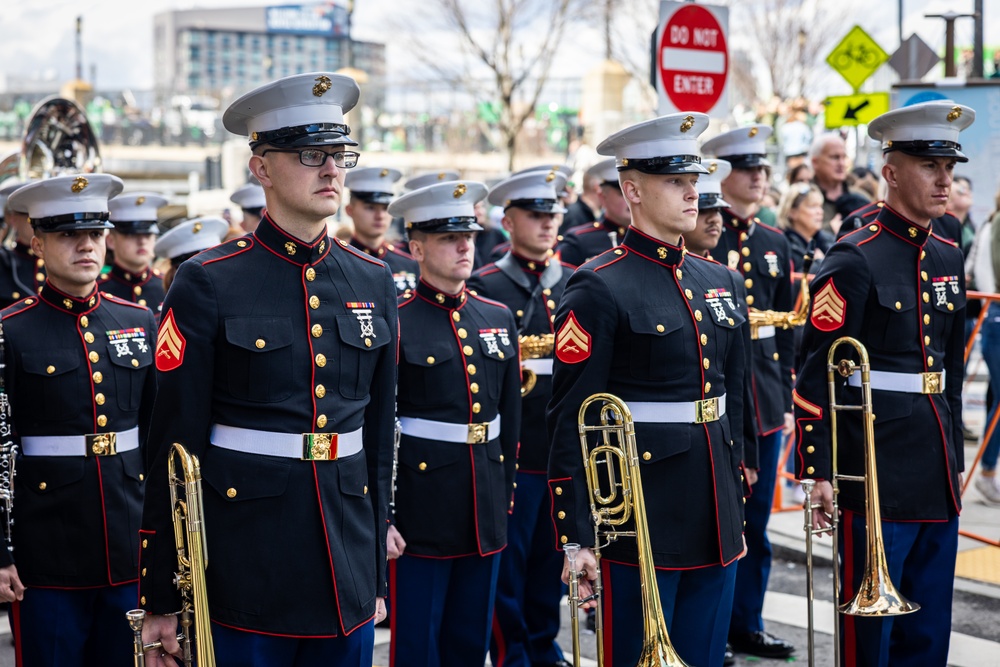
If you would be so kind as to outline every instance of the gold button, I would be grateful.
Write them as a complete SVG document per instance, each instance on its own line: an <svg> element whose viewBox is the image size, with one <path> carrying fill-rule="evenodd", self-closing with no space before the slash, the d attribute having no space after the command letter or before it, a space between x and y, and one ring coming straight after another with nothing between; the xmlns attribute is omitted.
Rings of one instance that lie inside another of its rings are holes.
<svg viewBox="0 0 1000 667"><path fill-rule="evenodd" d="M929 293L925 292L922 295L923 300L925 303L929 303L930 297L929 298Z"/></svg>
<svg viewBox="0 0 1000 667"><path fill-rule="evenodd" d="M146 604L146 598L145 596L141 596L140 601L141 604Z"/></svg>
<svg viewBox="0 0 1000 667"><path fill-rule="evenodd" d="M477 414L481 412L481 404L477 402L475 402L472 406L472 411Z"/></svg>
<svg viewBox="0 0 1000 667"><path fill-rule="evenodd" d="M79 321L81 326L81 327L85 328L89 326L89 321L88 317L84 315L85 316L81 316Z"/></svg>
<svg viewBox="0 0 1000 667"><path fill-rule="evenodd" d="M147 572L147 568L142 568L141 574L142 576L146 576Z"/></svg>
<svg viewBox="0 0 1000 667"><path fill-rule="evenodd" d="M808 466L810 467L807 467L806 471L808 474L812 474L816 471L815 470L813 466Z"/></svg>
<svg viewBox="0 0 1000 667"><path fill-rule="evenodd" d="M237 242L237 246L241 248L243 248L247 246L247 242L243 240L241 240Z"/></svg>
<svg viewBox="0 0 1000 667"><path fill-rule="evenodd" d="M104 405L106 400L105 396L101 393L97 393L95 396L95 401L97 405Z"/></svg>
<svg viewBox="0 0 1000 667"><path fill-rule="evenodd" d="M144 480L144 474L140 473L139 476L139 480L142 481Z"/></svg>
<svg viewBox="0 0 1000 667"><path fill-rule="evenodd" d="M683 274L682 270L678 268L678 269L675 270L675 274L678 280L680 280L683 278Z"/></svg>
<svg viewBox="0 0 1000 667"><path fill-rule="evenodd" d="M557 514L557 518L561 520L565 519L566 514L565 513L564 511L559 511Z"/></svg>
<svg viewBox="0 0 1000 667"><path fill-rule="evenodd" d="M703 366L705 370L709 369L710 365L710 361L707 357L703 359Z"/></svg>
<svg viewBox="0 0 1000 667"><path fill-rule="evenodd" d="M934 365L934 360L933 356L928 356L927 359L927 364L929 367Z"/></svg>
<svg viewBox="0 0 1000 667"><path fill-rule="evenodd" d="M473 347L467 345L463 347L463 353L467 356L471 356L473 353Z"/></svg>
<svg viewBox="0 0 1000 667"><path fill-rule="evenodd" d="M947 307L949 311L953 311L954 309L954 304L949 302L947 305Z"/></svg>
<svg viewBox="0 0 1000 667"><path fill-rule="evenodd" d="M930 316L929 314L925 314L923 320L925 325L929 325L930 323Z"/></svg>
<svg viewBox="0 0 1000 667"><path fill-rule="evenodd" d="M139 362L137 359L133 359L132 358L131 363L132 366L137 368L139 366Z"/></svg>
<svg viewBox="0 0 1000 667"><path fill-rule="evenodd" d="M556 307L556 303L552 300L551 299L547 301L547 305L549 309L553 309Z"/></svg>
<svg viewBox="0 0 1000 667"><path fill-rule="evenodd" d="M235 498L237 494L237 490L234 488L229 488L227 491L227 496L230 498Z"/></svg>
<svg viewBox="0 0 1000 667"><path fill-rule="evenodd" d="M318 309L320 305L320 301L318 296L312 295L309 300L309 304L310 308L314 309Z"/></svg>
<svg viewBox="0 0 1000 667"><path fill-rule="evenodd" d="M139 305L145 306L147 305L147 301L145 299L141 299L138 301Z"/></svg>
<svg viewBox="0 0 1000 667"><path fill-rule="evenodd" d="M811 445L806 448L807 453L811 454L814 453L815 449L815 447Z"/></svg>
<svg viewBox="0 0 1000 667"><path fill-rule="evenodd" d="M773 355L773 359L776 361L778 361L780 357L779 353L775 352Z"/></svg>
<svg viewBox="0 0 1000 667"><path fill-rule="evenodd" d="M810 432L812 431L814 427L810 424L805 426L805 430L806 432Z"/></svg>
<svg viewBox="0 0 1000 667"><path fill-rule="evenodd" d="M753 280L751 278L747 278L746 280L745 278L745 286L747 289L752 288L753 284Z"/></svg>
<svg viewBox="0 0 1000 667"><path fill-rule="evenodd" d="M748 247L744 247L741 249L741 253L744 257L748 257L750 254L750 250Z"/></svg>
<svg viewBox="0 0 1000 667"><path fill-rule="evenodd" d="M734 326L735 322L733 318L728 318L728 322L730 326Z"/></svg>
<svg viewBox="0 0 1000 667"><path fill-rule="evenodd" d="M700 340L702 345L707 345L708 339L707 335L705 334L701 334Z"/></svg>
<svg viewBox="0 0 1000 667"><path fill-rule="evenodd" d="M924 338L924 343L925 345L929 345L930 343L930 336L926 336L926 334Z"/></svg>
<svg viewBox="0 0 1000 667"><path fill-rule="evenodd" d="M258 349L262 349L265 347L266 343L264 339L257 339L255 343L255 344Z"/></svg>
<svg viewBox="0 0 1000 667"><path fill-rule="evenodd" d="M749 294L746 298L746 302L748 306L753 304L754 302L754 296Z"/></svg>
<svg viewBox="0 0 1000 667"><path fill-rule="evenodd" d="M326 415L322 414L317 417L316 423L318 428L322 429L327 425L328 419Z"/></svg>
<svg viewBox="0 0 1000 667"><path fill-rule="evenodd" d="M40 482L38 486L39 490L40 490L44 491L47 487L47 483L45 482Z"/></svg>
<svg viewBox="0 0 1000 667"><path fill-rule="evenodd" d="M568 541L568 537L564 535L560 537L560 541L562 544L566 544Z"/></svg>
<svg viewBox="0 0 1000 667"><path fill-rule="evenodd" d="M426 363L429 365L433 365L436 361L435 357L429 355L426 359Z"/></svg>
<svg viewBox="0 0 1000 667"><path fill-rule="evenodd" d="M452 313L452 318L455 322L459 322L461 319L461 315L457 311Z"/></svg>
<svg viewBox="0 0 1000 667"><path fill-rule="evenodd" d="M323 332L323 327L319 324L314 324L311 329L311 334L314 338L318 338L322 336Z"/></svg>
<svg viewBox="0 0 1000 667"><path fill-rule="evenodd" d="M108 420L106 416L104 415L99 415L97 418L97 422L98 426L103 427L107 425Z"/></svg>
<svg viewBox="0 0 1000 667"><path fill-rule="evenodd" d="M136 286L133 291L134 291L134 294L137 295L137 296L142 294L142 289L140 286Z"/></svg>
<svg viewBox="0 0 1000 667"><path fill-rule="evenodd" d="M902 309L901 308L901 302L897 301L896 303L895 301L895 308L898 310Z"/></svg>
<svg viewBox="0 0 1000 667"><path fill-rule="evenodd" d="M35 277L37 281L42 282L45 280L45 274L43 273L37 273Z"/></svg>
<svg viewBox="0 0 1000 667"><path fill-rule="evenodd" d="M311 267L305 271L305 276L308 281L314 281L316 276L316 271Z"/></svg>
<svg viewBox="0 0 1000 667"><path fill-rule="evenodd" d="M523 317L523 310L518 309L516 312L517 317Z"/></svg>
<svg viewBox="0 0 1000 667"><path fill-rule="evenodd" d="M926 251L921 250L920 258L921 260L925 259L926 255Z"/></svg>
<svg viewBox="0 0 1000 667"><path fill-rule="evenodd" d="M705 385L704 391L706 394L710 392L712 386L710 382L706 382Z"/></svg>
<svg viewBox="0 0 1000 667"><path fill-rule="evenodd" d="M475 394L479 392L479 384L474 382L470 384L470 388L471 392Z"/></svg>
<svg viewBox="0 0 1000 667"><path fill-rule="evenodd" d="M469 375L475 375L476 373L476 366L473 364L469 364L467 367L467 371Z"/></svg>
<svg viewBox="0 0 1000 667"><path fill-rule="evenodd" d="M651 460L652 456L650 452L646 451L647 452L644 452L642 456L643 460L647 461Z"/></svg>
<svg viewBox="0 0 1000 667"><path fill-rule="evenodd" d="M702 314L700 310L696 310L694 314L697 321L702 321Z"/></svg>
<svg viewBox="0 0 1000 667"><path fill-rule="evenodd" d="M142 547L145 548L149 547L148 546L148 541L147 539L143 539L142 543Z"/></svg>
<svg viewBox="0 0 1000 667"><path fill-rule="evenodd" d="M558 495L562 495L563 493L562 487L555 487L555 494Z"/></svg>
<svg viewBox="0 0 1000 667"><path fill-rule="evenodd" d="M423 471L427 469L427 463L425 462L421 462L418 466L419 470Z"/></svg>
<svg viewBox="0 0 1000 667"><path fill-rule="evenodd" d="M460 338L464 339L467 338L467 331L463 328L458 328L457 332Z"/></svg>
<svg viewBox="0 0 1000 667"><path fill-rule="evenodd" d="M12 294L13 299L17 300L20 299L20 293L16 291L15 290Z"/></svg>
<svg viewBox="0 0 1000 667"><path fill-rule="evenodd" d="M505 356L503 351L498 351L498 356L500 359L504 359Z"/></svg>
<svg viewBox="0 0 1000 667"><path fill-rule="evenodd" d="M98 362L100 357L96 351L91 351L88 356L89 360L93 363L97 363Z"/></svg>
<svg viewBox="0 0 1000 667"><path fill-rule="evenodd" d="M93 380L95 384L99 384L103 381L103 377L102 373L98 371L93 373Z"/></svg>
<svg viewBox="0 0 1000 667"><path fill-rule="evenodd" d="M364 341L365 345L370 348L372 346L372 342L370 338L366 337Z"/></svg>
<svg viewBox="0 0 1000 667"><path fill-rule="evenodd" d="M89 332L84 333L84 338L87 343L93 343L95 339L93 333Z"/></svg>
<svg viewBox="0 0 1000 667"><path fill-rule="evenodd" d="M657 324L656 327L657 332L659 332L661 333L665 331L665 327L661 324Z"/></svg>
<svg viewBox="0 0 1000 667"><path fill-rule="evenodd" d="M49 365L46 369L47 374L51 374L50 375L54 373L56 369L54 365Z"/></svg>
<svg viewBox="0 0 1000 667"><path fill-rule="evenodd" d="M874 232L878 231L878 226L874 224L873 224L869 226L869 231Z"/></svg>
<svg viewBox="0 0 1000 667"><path fill-rule="evenodd" d="M624 252L620 249L615 249L614 252L614 254L618 255L622 255L623 253Z"/></svg>
<svg viewBox="0 0 1000 667"><path fill-rule="evenodd" d="M502 453L499 457L499 461L502 462L504 461L504 456Z"/></svg>
<svg viewBox="0 0 1000 667"><path fill-rule="evenodd" d="M315 358L315 362L318 367L325 367L327 360L324 354L317 354Z"/></svg>
<svg viewBox="0 0 1000 667"><path fill-rule="evenodd" d="M693 292L689 289L685 289L685 295L689 300L694 298L693 297Z"/></svg>
<svg viewBox="0 0 1000 667"><path fill-rule="evenodd" d="M752 268L752 266L750 262L744 262L743 267L744 272L749 272Z"/></svg>
<svg viewBox="0 0 1000 667"><path fill-rule="evenodd" d="M368 486L366 485L364 485L363 490L363 494L366 495L367 495L368 491Z"/></svg>
<svg viewBox="0 0 1000 667"><path fill-rule="evenodd" d="M546 288L544 289L543 290L543 295L547 296L551 295L551 290L550 288Z"/></svg>
<svg viewBox="0 0 1000 667"><path fill-rule="evenodd" d="M928 279L928 274L926 271L922 271L921 274L922 280L927 281Z"/></svg>
<svg viewBox="0 0 1000 667"><path fill-rule="evenodd" d="M513 483L513 488L516 489L517 487L517 483L515 483L517 482Z"/></svg>
<svg viewBox="0 0 1000 667"><path fill-rule="evenodd" d="M321 398L325 397L326 393L326 389L325 389L324 385L320 384L315 387L315 394L317 398Z"/></svg>

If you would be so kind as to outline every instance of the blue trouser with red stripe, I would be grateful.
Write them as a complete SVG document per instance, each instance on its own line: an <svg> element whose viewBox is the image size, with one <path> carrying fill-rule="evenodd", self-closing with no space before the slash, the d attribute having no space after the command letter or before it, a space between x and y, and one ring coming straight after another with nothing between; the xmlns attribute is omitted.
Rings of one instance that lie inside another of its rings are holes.
<svg viewBox="0 0 1000 667"><path fill-rule="evenodd" d="M484 557L476 555L453 558L428 558L406 555L390 562L391 630L390 663L391 667L465 667L484 664L488 650L500 557L498 553Z"/></svg>
<svg viewBox="0 0 1000 667"><path fill-rule="evenodd" d="M958 517L945 522L902 522L882 521L881 525L890 578L904 597L922 606L919 610L907 615L878 618L860 618L841 615L841 650L845 667L944 667L947 663L951 626L952 599L958 539ZM853 598L863 577L866 555L866 533L865 516L855 512L843 511L840 546L842 582L841 602Z"/></svg>
<svg viewBox="0 0 1000 667"><path fill-rule="evenodd" d="M757 437L759 462L758 478L744 507L745 523L744 534L748 550L746 556L740 560L737 574L730 629L730 633L749 633L763 630L762 609L771 567L772 550L766 530L770 515L776 480L778 462L784 438L780 430L771 434Z"/></svg>
<svg viewBox="0 0 1000 667"><path fill-rule="evenodd" d="M320 664L326 667L371 667L374 646L374 622L370 621L345 636L322 638L306 638L265 635L228 627L212 623L212 633L217 667L312 667Z"/></svg>
<svg viewBox="0 0 1000 667"><path fill-rule="evenodd" d="M528 667L554 664L564 658L556 640L560 627L563 586L560 577L563 564L563 553L554 549L555 541L546 473L519 472L513 512L508 519L508 544L501 555L490 655L493 667Z"/></svg>
<svg viewBox="0 0 1000 667"><path fill-rule="evenodd" d="M54 589L29 587L25 592L23 601L12 603L10 620L15 643L17 667L129 667L133 665L133 634L125 618L125 612L136 607L138 596L137 584L129 584L86 589Z"/></svg>
<svg viewBox="0 0 1000 667"><path fill-rule="evenodd" d="M737 568L737 561L727 566L713 566L689 570L656 570L656 578L668 634L679 655L687 664L702 667L720 667L723 663ZM639 567L603 561L601 565L603 591L602 600L605 667L632 667L639 662L644 626Z"/></svg>

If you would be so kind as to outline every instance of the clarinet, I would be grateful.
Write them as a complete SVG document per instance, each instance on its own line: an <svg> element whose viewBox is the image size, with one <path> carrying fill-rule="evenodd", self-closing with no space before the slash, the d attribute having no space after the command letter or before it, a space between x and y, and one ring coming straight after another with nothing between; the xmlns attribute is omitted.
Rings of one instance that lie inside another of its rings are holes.
<svg viewBox="0 0 1000 667"><path fill-rule="evenodd" d="M12 553L14 548L12 542L14 485L15 467L18 446L14 442L12 435L11 414L11 405L5 389L5 342L2 322L0 322L0 511L3 515L0 526L7 544L7 549Z"/></svg>

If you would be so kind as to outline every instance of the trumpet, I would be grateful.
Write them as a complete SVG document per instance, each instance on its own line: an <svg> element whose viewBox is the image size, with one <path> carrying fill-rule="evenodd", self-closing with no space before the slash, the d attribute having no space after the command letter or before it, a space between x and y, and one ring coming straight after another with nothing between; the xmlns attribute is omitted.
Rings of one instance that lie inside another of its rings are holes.
<svg viewBox="0 0 1000 667"><path fill-rule="evenodd" d="M812 250L803 257L802 277L800 281L800 297L798 306L794 311L786 312L767 310L759 310L752 307L748 309L751 340L758 340L761 327L770 326L785 330L804 325L808 319L811 299L810 295L808 275L813 259Z"/></svg>
<svg viewBox="0 0 1000 667"><path fill-rule="evenodd" d="M208 564L201 481L200 465L197 457L191 454L180 444L174 443L169 454L168 469L175 541L179 568L174 580L183 597L180 618L181 631L178 636L183 655L182 660L185 667L216 667L206 591L205 570ZM145 652L162 648L162 642L143 643L142 628L146 612L140 608L127 612L126 616L134 635L134 667L145 667ZM185 491L182 498L178 492L181 487ZM182 477L176 474L179 465Z"/></svg>
<svg viewBox="0 0 1000 667"><path fill-rule="evenodd" d="M851 337L841 337L834 341L828 352L827 376L830 407L832 475L834 511L828 528L813 528L811 511L822 508L821 504L811 502L816 480L806 479L801 482L806 498L804 505L804 530L806 534L807 591L808 665L815 665L814 648L813 590L814 574L812 541L814 536L828 533L832 534L833 572L833 594L837 612L847 615L866 617L883 617L907 614L918 610L921 605L909 601L901 594L890 579L882 534L874 434L874 415L872 405L869 356L863 344ZM849 601L839 605L841 582L837 562L839 531L839 484L842 480L865 483L866 504L866 562L863 576L856 595ZM861 411L865 451L865 475L846 475L838 472L838 415L840 411ZM836 376L849 377L856 372L861 374L862 399L859 405L838 405L836 398ZM835 363L837 349L844 345L853 347L859 356L860 364L846 358ZM838 617L834 619L834 665L841 665Z"/></svg>
<svg viewBox="0 0 1000 667"><path fill-rule="evenodd" d="M597 561L597 578L594 585L594 599L599 599L602 592L600 572L601 539L607 540L606 546L621 537L633 537L637 540L644 625L644 637L638 667L687 667L674 648L669 638L658 590L639 466L639 459L633 419L628 405L618 397L608 393L597 393L587 398L581 406L578 415L578 426L590 502L591 520L594 526L594 554ZM570 591L568 599L573 636L574 667L580 666L580 636L578 616L579 606L593 598L580 599L578 583L580 574L575 567L576 556L580 548L579 544L568 544L563 546L570 564ZM598 665L604 666L602 607L598 605L595 619ZM593 404L599 404L599 425L586 425L587 414ZM598 444L591 446L588 436L593 432L601 435ZM634 519L634 530L623 530L619 527ZM608 483L606 492L601 482L602 475Z"/></svg>
<svg viewBox="0 0 1000 667"><path fill-rule="evenodd" d="M527 396L534 388L537 382L537 373L524 363L529 360L540 359L550 356L554 346L554 334L527 335L519 336L519 354L521 365L521 397Z"/></svg>

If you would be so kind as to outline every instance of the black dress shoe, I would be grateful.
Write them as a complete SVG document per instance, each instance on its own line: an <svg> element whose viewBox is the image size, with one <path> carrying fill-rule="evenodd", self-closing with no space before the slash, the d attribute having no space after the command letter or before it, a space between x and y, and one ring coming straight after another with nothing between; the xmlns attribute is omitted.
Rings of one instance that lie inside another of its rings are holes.
<svg viewBox="0 0 1000 667"><path fill-rule="evenodd" d="M766 658L786 658L795 651L795 647L788 642L764 631L747 633L730 633L729 641L736 652L744 653Z"/></svg>
<svg viewBox="0 0 1000 667"><path fill-rule="evenodd" d="M725 651L724 656L724 661L723 663L724 667L730 667L735 664L735 656L731 645L727 642Z"/></svg>

